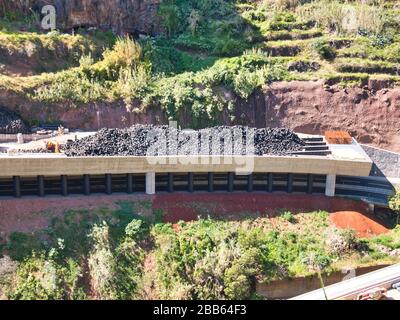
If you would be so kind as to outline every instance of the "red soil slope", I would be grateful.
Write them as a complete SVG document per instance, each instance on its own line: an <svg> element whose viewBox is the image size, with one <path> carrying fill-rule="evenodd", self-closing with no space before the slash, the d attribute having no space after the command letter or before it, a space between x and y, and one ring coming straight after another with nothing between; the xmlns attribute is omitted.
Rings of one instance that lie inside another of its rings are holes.
<svg viewBox="0 0 400 320"><path fill-rule="evenodd" d="M374 217L367 214L362 214L358 212L352 211L338 211L340 212L335 212L330 215L330 220L336 227L346 229L350 228L356 231L359 237L369 237L380 234L385 233L389 231L381 222Z"/></svg>
<svg viewBox="0 0 400 320"><path fill-rule="evenodd" d="M89 197L79 196L63 198L59 197L52 197L42 198L30 197L19 199L5 199L0 201L0 243L6 239L12 231L28 232L47 227L52 217L62 215L66 209L87 209L91 210L103 207L115 209L119 207L117 201L147 201L151 203L150 211L160 209L162 210L166 222L176 223L180 220L193 220L200 216L204 218L208 216L227 219L236 219L246 217L268 216L273 217L285 210L289 210L295 213L323 210L332 213L332 221L339 227L354 227L361 235L378 234L388 230L371 218L368 205L360 201L313 195L289 195L285 193L275 193L271 194L259 193L236 192L234 193L198 193L190 194L186 193L158 194L154 196L140 195L114 195L110 196L94 195ZM347 210L351 213L342 213Z"/></svg>

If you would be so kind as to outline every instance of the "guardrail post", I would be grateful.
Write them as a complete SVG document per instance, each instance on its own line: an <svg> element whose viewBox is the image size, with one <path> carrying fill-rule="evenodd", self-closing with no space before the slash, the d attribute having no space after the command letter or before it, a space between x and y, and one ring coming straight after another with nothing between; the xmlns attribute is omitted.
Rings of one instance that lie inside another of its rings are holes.
<svg viewBox="0 0 400 320"><path fill-rule="evenodd" d="M146 179L145 183L146 187L146 194L152 195L155 194L156 181L155 180L155 172L149 172L147 173L146 174Z"/></svg>
<svg viewBox="0 0 400 320"><path fill-rule="evenodd" d="M334 197L335 195L336 179L336 175L334 174L328 174L326 177L326 184L325 195L329 197Z"/></svg>

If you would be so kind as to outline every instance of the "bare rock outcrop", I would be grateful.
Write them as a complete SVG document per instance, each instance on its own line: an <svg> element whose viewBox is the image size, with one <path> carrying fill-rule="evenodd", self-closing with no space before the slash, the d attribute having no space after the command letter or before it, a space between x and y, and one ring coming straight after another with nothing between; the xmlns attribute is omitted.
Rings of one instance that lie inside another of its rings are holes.
<svg viewBox="0 0 400 320"><path fill-rule="evenodd" d="M57 19L57 29L69 30L81 27L95 27L103 29L111 29L115 32L121 34L127 33L134 34L154 34L160 31L157 11L161 0L24 0L20 1L0 0L0 16L9 11L17 12L28 15L33 11L40 13L43 6L48 5L53 5L56 9Z"/></svg>

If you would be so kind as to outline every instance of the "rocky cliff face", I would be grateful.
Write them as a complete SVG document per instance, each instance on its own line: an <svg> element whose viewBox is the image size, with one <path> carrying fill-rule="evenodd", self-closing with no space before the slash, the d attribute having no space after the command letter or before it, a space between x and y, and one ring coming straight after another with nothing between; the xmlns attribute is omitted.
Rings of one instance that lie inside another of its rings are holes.
<svg viewBox="0 0 400 320"><path fill-rule="evenodd" d="M81 27L94 27L108 29L112 29L115 33L148 34L156 34L159 30L159 23L157 15L157 11L161 0L24 0L18 1L0 0L0 15L5 12L10 11L17 11L27 15L33 10L40 13L43 6L49 4L55 6L57 14L57 29L68 30Z"/></svg>

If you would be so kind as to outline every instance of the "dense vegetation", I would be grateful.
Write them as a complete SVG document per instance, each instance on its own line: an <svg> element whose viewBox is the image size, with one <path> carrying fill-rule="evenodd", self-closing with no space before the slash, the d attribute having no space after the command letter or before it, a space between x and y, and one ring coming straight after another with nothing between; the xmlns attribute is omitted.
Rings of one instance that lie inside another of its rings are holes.
<svg viewBox="0 0 400 320"><path fill-rule="evenodd" d="M398 227L387 234L367 239L357 239L352 230L338 230L330 224L327 213L321 212L294 215L284 211L281 216L272 218L267 215L257 218L244 216L238 220L201 219L190 223L181 222L174 224L162 223L162 212L152 210L149 202L121 202L118 209L72 210L51 219L50 227L29 233L13 233L0 250L0 297L11 299L151 299L155 298L174 299L260 299L255 290L255 283L338 270L345 266L355 266L398 262L399 256L392 253L400 249L400 231Z"/></svg>
<svg viewBox="0 0 400 320"><path fill-rule="evenodd" d="M29 99L42 102L70 104L77 106L96 101L112 101L123 99L128 106L144 108L150 105L160 105L170 118L176 118L185 106L198 122L194 126L216 121L216 115L224 108L230 111L233 118L234 101L225 91L233 91L237 97L246 99L258 88L271 81L301 79L327 79L333 83L348 85L361 84L369 78L381 78L399 81L400 41L398 33L400 22L400 9L395 1L346 1L268 0L260 1L218 0L166 0L160 5L159 14L164 32L160 36L142 38L138 41L128 38L119 38L109 33L80 30L75 35L66 35L56 32L42 34L35 32L35 16L22 19L10 14L0 21L1 48L5 47L31 57L33 52L40 52L45 61L55 62L38 63L36 74L14 78L9 72L0 77L0 88L16 91ZM57 59L59 47L68 47L68 58L62 63ZM7 72L7 63L3 63Z"/></svg>

